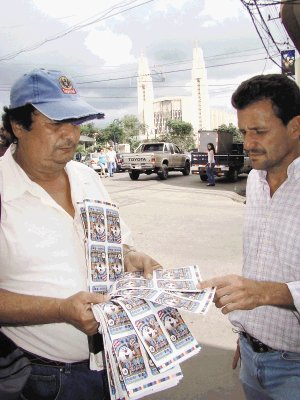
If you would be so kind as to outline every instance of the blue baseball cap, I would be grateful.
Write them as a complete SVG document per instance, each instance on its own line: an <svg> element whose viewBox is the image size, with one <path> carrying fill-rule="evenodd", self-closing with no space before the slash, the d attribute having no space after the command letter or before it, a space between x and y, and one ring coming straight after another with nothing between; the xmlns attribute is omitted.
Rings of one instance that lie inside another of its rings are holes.
<svg viewBox="0 0 300 400"><path fill-rule="evenodd" d="M74 81L68 75L56 70L49 70L41 68L42 69L36 69L24 75L13 84L10 94L10 104L9 108L12 109L31 104L40 112L50 119L58 121L76 119L84 122L94 119L99 119L104 118L104 114L99 112L98 110L81 99Z"/></svg>

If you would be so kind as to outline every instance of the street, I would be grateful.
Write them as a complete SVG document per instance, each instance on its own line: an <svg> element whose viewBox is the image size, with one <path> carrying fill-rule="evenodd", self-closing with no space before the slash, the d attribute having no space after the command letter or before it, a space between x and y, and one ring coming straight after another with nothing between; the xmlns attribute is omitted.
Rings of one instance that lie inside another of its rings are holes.
<svg viewBox="0 0 300 400"><path fill-rule="evenodd" d="M207 188L205 184L200 182L199 176L193 175L185 177L180 173L171 173L167 181L161 181L155 175L147 176L142 175L138 181L131 181L127 173L118 173L112 178L102 179L112 198L120 207L121 215L131 229L136 247L152 256L166 268L177 267L198 264L203 279L231 273L240 273L242 262L242 226L245 198L236 193L245 189L246 177L241 177L237 183L222 182L218 178L215 187ZM238 371L231 370L231 363L236 343L237 335L233 333L228 318L212 305L206 316L187 313L181 313L202 348L199 354L182 364L184 377L176 387L145 398L149 400L181 400L243 400L244 396L238 378Z"/></svg>
<svg viewBox="0 0 300 400"><path fill-rule="evenodd" d="M206 188L206 182L201 182L199 175L195 175L183 176L181 172L170 172L167 180L161 181L156 174L149 175L141 174L138 181L146 182L151 181L159 181L166 185L177 186L189 188L202 189ZM218 190L233 192L243 196L245 196L245 190L247 178L248 174L240 174L237 182L232 182L223 177L215 177L216 186L208 188L211 191L220 191ZM114 179L122 180L126 180L130 181L129 177L128 172L124 172L115 174Z"/></svg>

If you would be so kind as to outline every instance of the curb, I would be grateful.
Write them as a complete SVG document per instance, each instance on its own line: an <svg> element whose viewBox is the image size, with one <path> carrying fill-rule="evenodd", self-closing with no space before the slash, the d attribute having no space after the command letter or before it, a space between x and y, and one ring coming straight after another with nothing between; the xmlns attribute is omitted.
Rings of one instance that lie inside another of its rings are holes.
<svg viewBox="0 0 300 400"><path fill-rule="evenodd" d="M186 187L184 187L185 191L188 192L192 192L196 191L200 193L209 195L220 196L228 198L236 202L244 204L246 203L246 197L238 194L239 193L229 191L221 190L214 189L214 190L198 188ZM182 186L172 185L172 189L175 190L182 191ZM109 183L113 183L113 180L110 180ZM136 191L136 188L131 189Z"/></svg>
<svg viewBox="0 0 300 400"><path fill-rule="evenodd" d="M221 190L214 190L198 189L194 189L196 190L200 192L200 193L212 195L225 197L237 202L245 204L246 202L246 197L238 194L234 192L227 191Z"/></svg>

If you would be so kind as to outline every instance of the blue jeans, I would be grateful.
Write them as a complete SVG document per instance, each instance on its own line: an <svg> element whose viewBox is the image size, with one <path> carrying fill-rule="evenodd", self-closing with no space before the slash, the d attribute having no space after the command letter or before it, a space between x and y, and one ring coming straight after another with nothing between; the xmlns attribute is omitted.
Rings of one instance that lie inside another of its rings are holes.
<svg viewBox="0 0 300 400"><path fill-rule="evenodd" d="M38 364L38 359L32 362L32 372L23 390L19 400L110 400L106 371L91 371L87 361L81 363L71 364L66 364L62 367L43 365Z"/></svg>
<svg viewBox="0 0 300 400"><path fill-rule="evenodd" d="M300 353L280 351L257 353L253 351L246 338L240 336L241 365L240 378L247 400L293 400L300 399Z"/></svg>
<svg viewBox="0 0 300 400"><path fill-rule="evenodd" d="M113 174L115 170L115 162L108 162L108 172L110 176L113 176Z"/></svg>
<svg viewBox="0 0 300 400"><path fill-rule="evenodd" d="M214 171L214 165L216 164L212 163L211 166L207 166L206 169L206 171L209 185L210 184L215 184Z"/></svg>

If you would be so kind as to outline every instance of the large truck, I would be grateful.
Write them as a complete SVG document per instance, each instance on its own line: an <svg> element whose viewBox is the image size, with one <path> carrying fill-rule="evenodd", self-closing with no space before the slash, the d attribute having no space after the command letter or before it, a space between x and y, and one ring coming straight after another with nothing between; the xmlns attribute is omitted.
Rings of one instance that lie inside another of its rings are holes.
<svg viewBox="0 0 300 400"><path fill-rule="evenodd" d="M191 153L191 170L192 174L199 174L200 180L207 181L206 167L208 162L207 149L207 144L212 143L216 149L214 173L217 176L224 176L230 180L237 181L239 174L250 172L251 168L249 157L247 157L244 151L243 143L233 143L233 136L230 132L222 131L201 131L199 134L199 146L198 151Z"/></svg>
<svg viewBox="0 0 300 400"><path fill-rule="evenodd" d="M123 154L123 162L121 168L128 171L129 175L132 180L137 180L141 174L145 174L149 175L155 172L161 180L166 180L170 171L181 171L184 176L188 176L190 173L190 159L188 155L182 151L173 143L159 142L150 142L148 143L143 143L137 148L135 153Z"/></svg>

